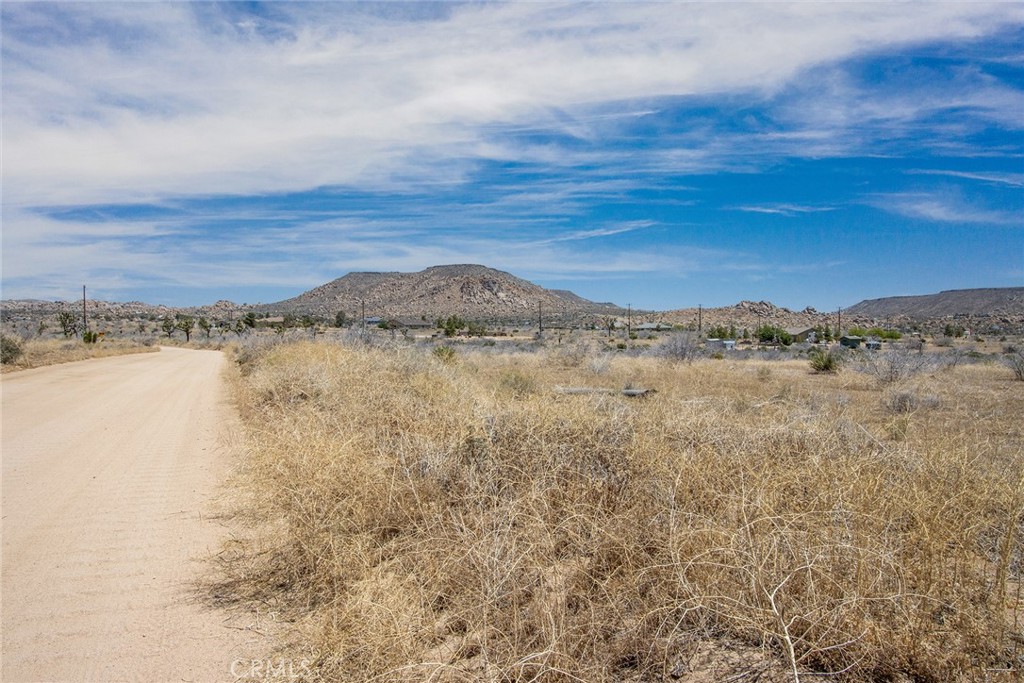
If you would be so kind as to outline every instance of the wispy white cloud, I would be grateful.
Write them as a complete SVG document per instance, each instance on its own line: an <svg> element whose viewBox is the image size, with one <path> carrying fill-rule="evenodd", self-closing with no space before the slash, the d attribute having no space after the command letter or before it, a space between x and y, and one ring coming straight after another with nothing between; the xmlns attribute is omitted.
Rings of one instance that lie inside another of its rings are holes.
<svg viewBox="0 0 1024 683"><path fill-rule="evenodd" d="M1024 187L1024 173L984 172L968 172L948 170L932 169L914 169L906 172L910 174L931 175L936 175L975 180L990 183L1005 185L1012 187Z"/></svg>
<svg viewBox="0 0 1024 683"><path fill-rule="evenodd" d="M910 218L946 223L1004 225L1024 226L1024 216L1010 211L996 210L975 205L964 199L955 192L950 191L945 193L935 193L915 192L882 194L869 198L868 203L883 210Z"/></svg>
<svg viewBox="0 0 1024 683"><path fill-rule="evenodd" d="M535 241L534 245L542 245L560 242L586 240L632 232L645 229L657 224L653 221L631 221L626 223L607 227L585 230L579 230L560 234L554 237Z"/></svg>
<svg viewBox="0 0 1024 683"><path fill-rule="evenodd" d="M75 3L64 5L4 4L4 183L7 202L21 205L146 200L171 195L274 192L330 185L393 185L397 178L459 181L473 158L516 158L541 149L492 145L492 126L527 126L585 139L647 111L628 102L663 96L752 91L771 94L808 69L877 48L940 38L977 37L1024 18L1021 5L939 4L924 12L911 5L680 5L671 3L566 5L524 3L445 6L427 18L386 6L371 12L357 6L271 3L264 14L245 14L233 5ZM818 111L817 117L833 125L837 112ZM623 101L621 111L593 107Z"/></svg>
<svg viewBox="0 0 1024 683"><path fill-rule="evenodd" d="M825 206L816 206L789 204L772 204L770 205L750 205L733 207L734 210L746 212L781 215L791 217L797 215L833 211L835 207Z"/></svg>

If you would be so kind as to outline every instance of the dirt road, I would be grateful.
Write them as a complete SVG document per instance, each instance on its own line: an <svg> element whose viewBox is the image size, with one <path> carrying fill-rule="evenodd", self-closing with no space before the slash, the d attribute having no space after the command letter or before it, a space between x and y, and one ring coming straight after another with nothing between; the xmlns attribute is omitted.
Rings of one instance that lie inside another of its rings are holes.
<svg viewBox="0 0 1024 683"><path fill-rule="evenodd" d="M226 359L218 352L167 348L158 353L117 357L35 369L2 377L2 681L236 681L265 650L266 643L237 619L201 606L193 596L194 580L208 569L199 559L217 550L226 530L211 518L212 502L231 462L222 437L232 418L220 374Z"/></svg>

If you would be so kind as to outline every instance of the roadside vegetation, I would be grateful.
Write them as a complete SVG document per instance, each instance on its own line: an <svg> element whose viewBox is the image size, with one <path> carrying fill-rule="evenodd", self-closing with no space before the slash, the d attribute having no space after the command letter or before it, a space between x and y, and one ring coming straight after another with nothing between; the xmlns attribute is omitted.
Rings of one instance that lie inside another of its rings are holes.
<svg viewBox="0 0 1024 683"><path fill-rule="evenodd" d="M238 342L236 396L247 426L239 514L248 529L219 554L221 577L209 590L219 604L241 604L295 624L288 653L312 659L314 676L325 681L496 681L811 680L824 673L839 681L1009 681L1024 668L1024 426L1024 385L999 363L904 367L891 359L869 366L823 360L812 370L807 360L713 360L697 353L692 338L667 336L643 355L619 354L605 346L566 345L501 351L488 346L414 344L360 336L329 342ZM623 388L656 388L646 399L622 396Z"/></svg>
<svg viewBox="0 0 1024 683"><path fill-rule="evenodd" d="M90 334L87 341L76 339L31 339L25 340L7 336L2 338L2 373L95 358L140 353L155 352L160 350L150 340L128 339L103 340Z"/></svg>

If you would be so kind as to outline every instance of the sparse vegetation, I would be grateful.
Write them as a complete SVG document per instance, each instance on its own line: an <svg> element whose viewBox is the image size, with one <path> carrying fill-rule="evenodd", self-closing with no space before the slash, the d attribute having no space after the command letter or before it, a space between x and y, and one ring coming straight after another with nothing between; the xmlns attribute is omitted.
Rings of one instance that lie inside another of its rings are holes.
<svg viewBox="0 0 1024 683"><path fill-rule="evenodd" d="M935 380L917 373L907 400L856 374L810 378L804 361L672 363L652 355L603 357L601 373L550 352L460 351L458 364L438 363L416 346L379 348L308 343L279 345L251 354L237 392L249 428L246 506L259 522L252 538L236 540L222 556L224 576L213 591L221 600L247 602L295 621L321 681L634 681L679 679L706 648L759 653L757 661L736 656L706 680L798 680L806 674L832 674L837 681L968 681L1024 666L1020 632L1024 552L1024 455L1018 423L1024 396L997 368L964 365ZM657 387L656 396L640 401L608 393L554 394L557 386Z"/></svg>

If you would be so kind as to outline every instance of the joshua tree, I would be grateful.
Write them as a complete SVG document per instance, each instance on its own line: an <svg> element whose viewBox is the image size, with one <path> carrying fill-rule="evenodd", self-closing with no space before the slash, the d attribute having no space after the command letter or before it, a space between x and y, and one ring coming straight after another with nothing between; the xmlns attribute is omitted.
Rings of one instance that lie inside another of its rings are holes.
<svg viewBox="0 0 1024 683"><path fill-rule="evenodd" d="M69 311L60 311L57 317L63 333L66 338L69 338L76 335L78 331L78 317Z"/></svg>
<svg viewBox="0 0 1024 683"><path fill-rule="evenodd" d="M190 341L191 332L195 326L195 319L191 316L179 316L175 324L176 328L184 332L186 336L186 342Z"/></svg>

